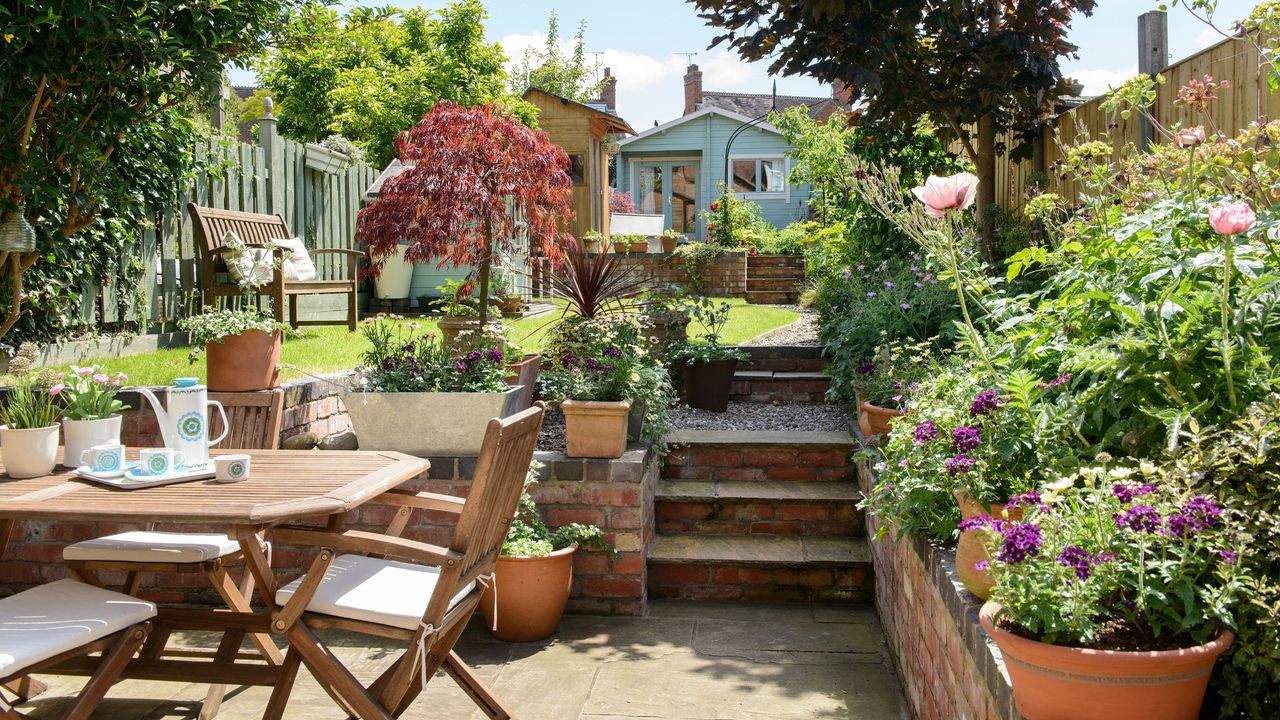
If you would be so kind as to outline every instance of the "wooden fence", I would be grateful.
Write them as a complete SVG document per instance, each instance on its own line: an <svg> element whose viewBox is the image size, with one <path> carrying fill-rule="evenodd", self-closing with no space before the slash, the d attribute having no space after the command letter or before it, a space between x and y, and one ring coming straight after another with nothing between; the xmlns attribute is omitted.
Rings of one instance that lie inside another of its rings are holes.
<svg viewBox="0 0 1280 720"><path fill-rule="evenodd" d="M172 322L200 310L198 258L186 205L188 201L216 208L283 215L294 234L305 239L308 248L352 248L356 217L366 190L376 178L377 170L361 164L340 162L342 157L316 145L295 143L278 135L274 118L259 120L259 144L205 142L194 149L199 159L212 159L215 170L198 178L183 196L177 209L160 217L155 228L145 232L140 243L140 257L145 266L143 284L146 300L131 318L121 317L113 286L88 288L82 308L83 317L103 328L117 327L145 311L142 326L150 333L173 330ZM321 297L304 298L302 314L309 319L331 314L345 316L345 300L340 308ZM317 257L316 267L322 279L345 277L346 269L339 257Z"/></svg>
<svg viewBox="0 0 1280 720"><path fill-rule="evenodd" d="M1229 38L1161 70L1166 82L1159 87L1152 113L1163 126L1207 124L1211 134L1214 128L1231 137L1257 119L1280 119L1280 93L1272 93L1269 87L1266 68L1262 67L1257 49L1253 43L1243 38ZM1006 157L998 159L996 168L997 202L1008 209L1020 208L1025 199L1027 179L1036 171L1044 172L1065 154L1063 150L1081 139L1082 133L1099 140L1105 133L1116 147L1140 142L1140 123L1136 113L1126 120L1101 108L1107 96L1103 94L1059 115L1056 120L1056 133L1050 130L1037 140L1040 145L1032 158L1015 162ZM1194 79L1201 79L1208 74L1216 80L1229 80L1232 88L1218 91L1219 100L1210 104L1208 119L1174 102L1179 87ZM1072 181L1061 181L1054 176L1051 190L1070 200L1084 190Z"/></svg>

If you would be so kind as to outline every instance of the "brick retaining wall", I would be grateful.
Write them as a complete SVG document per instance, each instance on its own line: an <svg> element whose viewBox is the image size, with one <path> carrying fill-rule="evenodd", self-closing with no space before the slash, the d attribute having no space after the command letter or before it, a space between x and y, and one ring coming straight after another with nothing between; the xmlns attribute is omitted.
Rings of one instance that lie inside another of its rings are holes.
<svg viewBox="0 0 1280 720"><path fill-rule="evenodd" d="M875 597L877 611L913 717L922 720L1021 720L1021 715L1014 709L1010 685L998 648L979 625L978 614L981 601L964 589L955 573L953 550L937 547L919 538L907 538L895 543L892 534L881 541L874 541L875 530L883 524L869 511L865 520L876 572ZM858 473L864 492L869 491L874 475L867 461L858 465Z"/></svg>
<svg viewBox="0 0 1280 720"><path fill-rule="evenodd" d="M745 297L747 288L747 255L743 252L724 252L707 263L703 273L703 283L700 291L695 289L684 261L670 254L654 253L642 253L621 255L617 256L619 264L641 274L651 285L672 284L709 296L724 297Z"/></svg>

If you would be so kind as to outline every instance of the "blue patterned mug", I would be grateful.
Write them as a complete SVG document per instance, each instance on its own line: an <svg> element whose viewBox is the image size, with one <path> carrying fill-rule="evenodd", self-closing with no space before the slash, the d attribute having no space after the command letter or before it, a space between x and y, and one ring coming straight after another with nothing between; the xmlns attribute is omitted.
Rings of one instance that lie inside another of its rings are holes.
<svg viewBox="0 0 1280 720"><path fill-rule="evenodd" d="M238 482L248 479L250 467L250 456L246 454L227 454L214 457L215 467L215 479L219 482Z"/></svg>
<svg viewBox="0 0 1280 720"><path fill-rule="evenodd" d="M116 476L124 473L124 465L125 449L124 445L117 443L96 445L82 452L79 459L81 465L88 466L91 472L106 477Z"/></svg>
<svg viewBox="0 0 1280 720"><path fill-rule="evenodd" d="M171 448L150 448L140 451L140 464L137 472L146 475L160 477L169 475L179 466L185 464L185 455L180 451L176 451Z"/></svg>

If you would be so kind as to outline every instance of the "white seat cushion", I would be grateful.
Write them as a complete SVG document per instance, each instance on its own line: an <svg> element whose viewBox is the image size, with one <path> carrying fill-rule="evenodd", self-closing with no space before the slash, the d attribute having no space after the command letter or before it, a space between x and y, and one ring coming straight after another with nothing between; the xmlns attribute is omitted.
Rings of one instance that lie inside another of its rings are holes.
<svg viewBox="0 0 1280 720"><path fill-rule="evenodd" d="M440 575L438 568L356 555L342 555L334 559L308 607L311 612L364 621L411 630L417 629L435 589ZM302 582L300 578L277 590L276 603L282 606L288 602ZM452 598L449 607L453 607L475 588L474 581Z"/></svg>
<svg viewBox="0 0 1280 720"><path fill-rule="evenodd" d="M286 280L309 281L316 280L318 276L316 269L303 240L296 237L287 239L272 239L272 243L290 253L283 263L282 271Z"/></svg>
<svg viewBox="0 0 1280 720"><path fill-rule="evenodd" d="M153 603L69 579L63 579L22 592L0 600L0 677L10 676L24 668L153 618L156 614L156 607Z"/></svg>
<svg viewBox="0 0 1280 720"><path fill-rule="evenodd" d="M64 560L127 562L194 563L207 561L234 554L240 551L239 543L223 534L184 533L133 531L75 543L66 547L63 553Z"/></svg>

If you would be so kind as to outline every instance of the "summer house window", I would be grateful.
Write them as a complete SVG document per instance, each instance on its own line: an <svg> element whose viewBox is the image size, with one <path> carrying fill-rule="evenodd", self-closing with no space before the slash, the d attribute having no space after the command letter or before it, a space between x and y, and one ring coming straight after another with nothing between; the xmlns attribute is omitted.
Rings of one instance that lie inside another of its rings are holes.
<svg viewBox="0 0 1280 720"><path fill-rule="evenodd" d="M786 175L785 160L779 156L772 158L736 158L731 161L732 181L733 192L741 194L783 194L786 190Z"/></svg>

